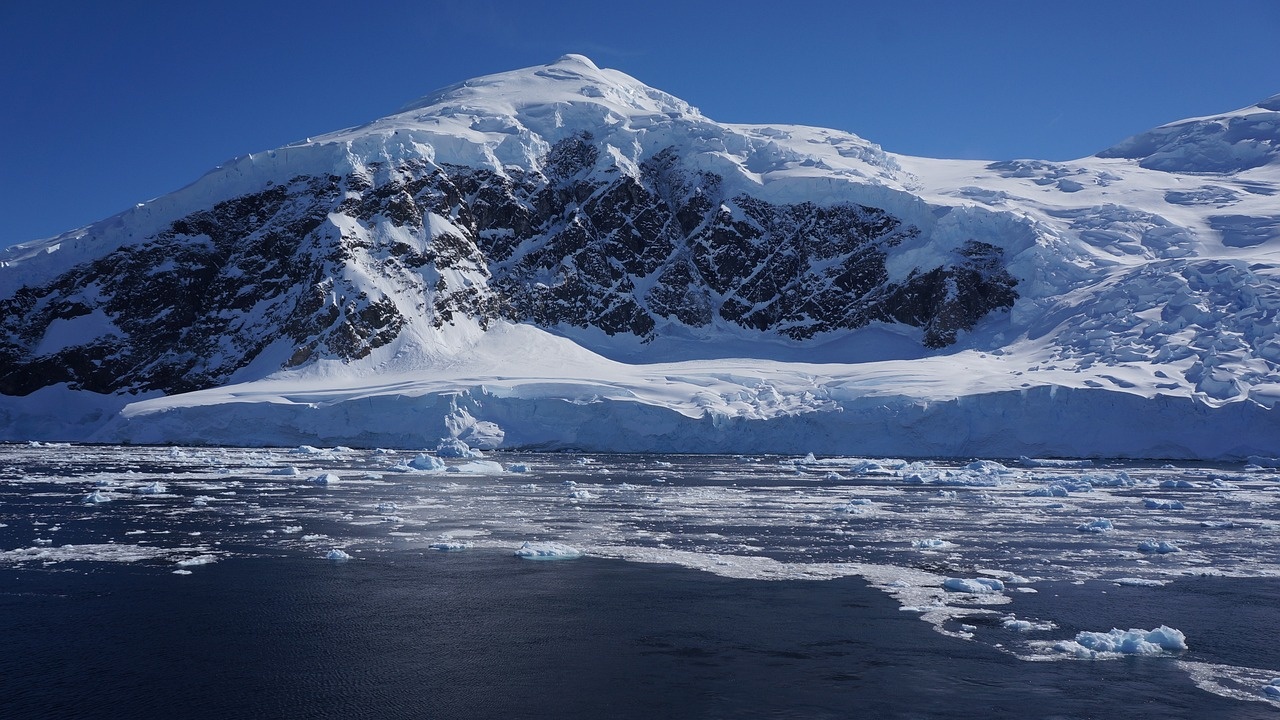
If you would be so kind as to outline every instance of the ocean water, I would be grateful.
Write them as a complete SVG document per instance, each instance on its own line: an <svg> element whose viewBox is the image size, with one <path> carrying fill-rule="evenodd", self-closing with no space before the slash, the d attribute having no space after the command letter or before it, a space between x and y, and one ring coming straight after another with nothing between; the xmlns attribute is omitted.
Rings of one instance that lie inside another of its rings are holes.
<svg viewBox="0 0 1280 720"><path fill-rule="evenodd" d="M11 718L853 718L1280 717L1280 699L1265 689L1280 674L1277 476L1268 469L1109 465L1090 469L948 463L912 465L862 459L491 455L468 471L423 473L393 470L411 457L360 451L7 446L0 453L0 717ZM1052 647L1083 632L1162 626L1185 633L1187 651L1075 659ZM566 543L585 553L580 559L529 562L512 554L524 541ZM1003 590L988 596L945 591L946 578L1000 578ZM1178 545L1176 554L1137 551L1147 538ZM1113 521L1106 533L1081 532L1076 527L1100 516ZM1032 620L1044 629L1021 632L1004 624L1012 618ZM1148 508L1150 499L1182 502L1181 511ZM1027 494L1054 486L1074 486L1066 495ZM324 486L307 480L323 471L340 478ZM444 539L462 550L443 553L430 547ZM351 560L325 559L337 547Z"/></svg>

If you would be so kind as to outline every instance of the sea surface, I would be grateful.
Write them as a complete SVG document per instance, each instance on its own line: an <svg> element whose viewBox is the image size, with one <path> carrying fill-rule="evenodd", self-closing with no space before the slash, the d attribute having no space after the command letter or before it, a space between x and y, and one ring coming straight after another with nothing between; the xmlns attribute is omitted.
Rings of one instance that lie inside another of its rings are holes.
<svg viewBox="0 0 1280 720"><path fill-rule="evenodd" d="M911 463L890 459L506 454L444 459L446 470L416 471L415 453L333 449L148 448L12 445L0 449L0 718L1280 718L1280 694L1266 690L1280 674L1280 481L1274 468L1115 463L1069 468L1026 460ZM1079 658L1054 647L1083 633L1164 625L1185 634L1187 650ZM999 590L977 594L945 590L947 579L998 579ZM562 553L561 559L529 560L515 555L526 543ZM1138 550L1149 539L1178 547L1176 553ZM1107 531L1079 530L1099 519L1111 521ZM1009 620L1032 620L1031 631L1008 625Z"/></svg>

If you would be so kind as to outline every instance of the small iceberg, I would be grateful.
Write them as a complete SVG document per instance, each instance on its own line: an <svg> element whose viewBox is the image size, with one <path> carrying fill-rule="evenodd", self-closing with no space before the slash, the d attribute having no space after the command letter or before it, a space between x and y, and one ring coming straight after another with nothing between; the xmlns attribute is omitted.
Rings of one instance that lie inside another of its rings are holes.
<svg viewBox="0 0 1280 720"><path fill-rule="evenodd" d="M346 552L340 549L334 548L327 553L325 557L328 560L337 562L341 562L351 560L352 556Z"/></svg>
<svg viewBox="0 0 1280 720"><path fill-rule="evenodd" d="M475 474L497 474L505 472L504 468L499 462L484 460L474 460L470 462L448 468L448 472L452 473Z"/></svg>
<svg viewBox="0 0 1280 720"><path fill-rule="evenodd" d="M1175 500L1144 499L1144 507L1148 509L1163 510L1182 510L1186 508L1182 502Z"/></svg>
<svg viewBox="0 0 1280 720"><path fill-rule="evenodd" d="M297 476L301 474L297 467L291 465L274 469L268 472L270 475L277 476Z"/></svg>
<svg viewBox="0 0 1280 720"><path fill-rule="evenodd" d="M1069 490L1061 484L1053 484L1048 486L1033 489L1026 492L1025 495L1031 497L1065 497L1069 496Z"/></svg>
<svg viewBox="0 0 1280 720"><path fill-rule="evenodd" d="M464 442L455 438L441 440L436 449L436 454L440 457L449 458L472 459L483 458L483 453L477 450L472 449Z"/></svg>
<svg viewBox="0 0 1280 720"><path fill-rule="evenodd" d="M167 492L167 486L159 481L156 481L136 489L139 494L163 494Z"/></svg>
<svg viewBox="0 0 1280 720"><path fill-rule="evenodd" d="M445 469L446 465L439 457L421 453L406 463L409 468L419 471L437 471Z"/></svg>
<svg viewBox="0 0 1280 720"><path fill-rule="evenodd" d="M444 552L457 552L467 550L473 548L473 543L448 540L442 540L430 544L428 547L433 550Z"/></svg>
<svg viewBox="0 0 1280 720"><path fill-rule="evenodd" d="M1095 533L1099 534L1109 532L1113 530L1114 526L1111 520L1103 518L1098 518L1076 526L1076 530L1080 532Z"/></svg>
<svg viewBox="0 0 1280 720"><path fill-rule="evenodd" d="M962 578L946 578L943 583L943 587L949 591L973 594L990 594L1002 592L1005 588L1004 583L998 579L990 578L976 578L972 579Z"/></svg>
<svg viewBox="0 0 1280 720"><path fill-rule="evenodd" d="M82 501L84 504L91 505L108 502L112 500L110 496L105 494L100 490L94 490L93 492L85 496Z"/></svg>
<svg viewBox="0 0 1280 720"><path fill-rule="evenodd" d="M318 485L326 486L336 484L340 482L340 478L338 475L331 473L324 473L319 475L308 477L306 482Z"/></svg>
<svg viewBox="0 0 1280 720"><path fill-rule="evenodd" d="M1164 554L1181 552L1181 548L1173 544L1166 541L1157 541L1153 539L1149 539L1140 543L1138 547L1139 552L1150 553Z"/></svg>
<svg viewBox="0 0 1280 720"><path fill-rule="evenodd" d="M1003 619L1002 627L1006 629L1022 633L1049 631L1057 628L1056 624L1050 621L1040 622L1035 622L1017 618L1011 615Z"/></svg>
<svg viewBox="0 0 1280 720"><path fill-rule="evenodd" d="M1127 631L1113 629L1107 633L1091 632L1080 632L1073 641L1062 641L1055 644L1052 649L1083 659L1095 659L1125 655L1153 656L1184 651L1187 647L1185 635L1180 631L1163 625L1153 630L1131 629Z"/></svg>
<svg viewBox="0 0 1280 720"><path fill-rule="evenodd" d="M544 542L534 543L525 541L513 554L517 557L533 560L559 560L576 559L582 557L583 553L579 550L570 546L554 542Z"/></svg>

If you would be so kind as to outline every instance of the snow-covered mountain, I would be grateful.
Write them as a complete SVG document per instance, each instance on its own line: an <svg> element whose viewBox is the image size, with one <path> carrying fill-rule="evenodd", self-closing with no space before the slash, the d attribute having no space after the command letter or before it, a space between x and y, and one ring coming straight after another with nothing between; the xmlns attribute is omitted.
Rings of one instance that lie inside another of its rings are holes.
<svg viewBox="0 0 1280 720"><path fill-rule="evenodd" d="M1280 308L1280 96L1235 112L1165 125L1088 158L1067 163L944 161L894 155L854 135L815 127L717 124L683 101L574 54L547 65L479 78L437 92L375 122L234 160L185 188L90 226L0 252L0 438L154 442L428 444L452 436L485 446L683 451L1215 457L1280 454L1280 346L1277 313Z"/></svg>

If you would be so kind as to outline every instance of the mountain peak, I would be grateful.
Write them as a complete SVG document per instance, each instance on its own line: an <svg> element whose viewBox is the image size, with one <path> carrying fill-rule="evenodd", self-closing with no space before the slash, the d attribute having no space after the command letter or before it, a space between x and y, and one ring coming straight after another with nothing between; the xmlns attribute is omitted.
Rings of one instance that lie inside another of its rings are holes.
<svg viewBox="0 0 1280 720"><path fill-rule="evenodd" d="M594 71L599 71L600 69L591 59L583 55L574 53L570 53L562 56L555 61L552 65L582 65Z"/></svg>
<svg viewBox="0 0 1280 720"><path fill-rule="evenodd" d="M624 115L658 113L700 116L699 112L685 101L651 87L620 71L597 66L592 60L582 54L566 54L550 63L475 78L443 88L408 104L397 113L423 116L457 108L476 109L514 115L527 108L560 104L567 105L579 104L602 105Z"/></svg>

